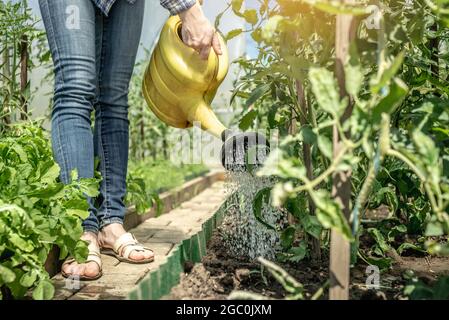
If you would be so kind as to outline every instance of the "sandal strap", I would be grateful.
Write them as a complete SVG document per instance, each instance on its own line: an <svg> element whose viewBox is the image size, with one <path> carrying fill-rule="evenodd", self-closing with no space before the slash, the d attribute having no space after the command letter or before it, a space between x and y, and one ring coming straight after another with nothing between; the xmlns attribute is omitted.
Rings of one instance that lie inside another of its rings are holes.
<svg viewBox="0 0 449 320"><path fill-rule="evenodd" d="M129 233L125 233L117 239L114 245L114 251L119 255L126 259L129 259L129 257L132 251L143 252L147 250L152 251L151 249L146 248L141 244L138 241L133 234Z"/></svg>
<svg viewBox="0 0 449 320"><path fill-rule="evenodd" d="M63 268L66 264L67 265L71 264L76 261L76 259L72 257L67 257L63 263L62 266Z"/></svg>
<svg viewBox="0 0 449 320"><path fill-rule="evenodd" d="M88 248L88 256L86 260L86 262L95 262L98 266L101 271L102 267L102 261L100 252L100 248L93 243L89 243Z"/></svg>
<svg viewBox="0 0 449 320"><path fill-rule="evenodd" d="M123 248L128 245L133 245L138 243L137 239L129 232L122 235L116 240L114 244L114 248L113 248L116 253L120 255L120 250L121 252Z"/></svg>
<svg viewBox="0 0 449 320"><path fill-rule="evenodd" d="M86 264L88 262L93 262L97 264L100 270L102 269L102 260L100 256L95 253L90 253L87 258L86 260Z"/></svg>
<svg viewBox="0 0 449 320"><path fill-rule="evenodd" d="M122 255L125 259L129 259L130 254L134 251L139 252L144 252L145 250L145 248L140 244L129 244L124 247L122 251Z"/></svg>

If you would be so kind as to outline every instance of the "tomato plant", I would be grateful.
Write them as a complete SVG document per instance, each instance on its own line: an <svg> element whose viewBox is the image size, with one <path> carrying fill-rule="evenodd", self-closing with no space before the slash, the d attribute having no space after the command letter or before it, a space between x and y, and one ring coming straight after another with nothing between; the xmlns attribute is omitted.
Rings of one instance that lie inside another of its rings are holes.
<svg viewBox="0 0 449 320"><path fill-rule="evenodd" d="M32 94L28 77L28 71L37 66L41 66L50 60L50 53L48 49L44 44L46 43L46 37L44 32L36 27L37 19L31 12L27 0L22 0L17 2L3 1L0 4L0 118L0 131L7 130L7 125L20 119L25 119L29 118L28 103ZM35 54L31 59L29 56L29 50L32 46Z"/></svg>
<svg viewBox="0 0 449 320"><path fill-rule="evenodd" d="M449 160L447 61L448 29L447 2L413 1L405 7L403 1L359 1L353 5L343 5L330 1L286 0L271 1L259 0L256 8L242 8L242 0L232 0L228 9L247 22L248 30L233 30L227 34L227 40L244 32L249 33L258 50L258 55L252 59L241 58L236 61L245 73L236 83L232 102L244 109L239 124L240 129L257 128L277 129L281 135L280 147L274 151L258 175L277 177L277 181L271 189L271 203L286 208L295 219L285 230L282 238L290 260L312 255L310 238L319 240L322 246L327 247L328 234L318 227L337 230L353 243L353 260L358 256L387 268L392 261L383 260L387 251L393 250L401 254L407 250L430 253L447 253L449 247L445 238L449 231ZM335 64L335 14L347 13L355 17L354 40L349 47L349 57L342 67ZM332 194L332 177L339 172L352 172L351 213L349 224ZM333 70L344 67L345 79L343 86L347 96L343 98ZM369 212L383 207L387 212L384 221L370 222ZM369 250L357 247L360 235L371 237L377 243ZM339 154L334 154L335 146L332 141L334 127L343 141ZM376 16L368 9L370 4L376 4L380 15ZM360 224L369 223L362 229Z"/></svg>

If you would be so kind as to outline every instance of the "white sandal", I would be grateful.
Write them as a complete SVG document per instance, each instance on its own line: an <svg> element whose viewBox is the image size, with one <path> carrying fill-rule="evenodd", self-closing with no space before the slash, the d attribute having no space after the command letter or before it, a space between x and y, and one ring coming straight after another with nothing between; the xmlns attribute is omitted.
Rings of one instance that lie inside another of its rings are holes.
<svg viewBox="0 0 449 320"><path fill-rule="evenodd" d="M131 233L125 233L117 239L114 245L114 249L106 248L101 248L101 253L107 255L113 256L119 260L119 261L126 262L134 264L139 264L148 263L154 261L154 255L152 257L145 259L141 260L137 260L129 258L132 251L141 252L150 251L154 254L153 250L145 247L141 244L138 241Z"/></svg>
<svg viewBox="0 0 449 320"><path fill-rule="evenodd" d="M100 252L98 246L91 242L90 242L88 246L88 255L86 261L83 263L93 262L97 264L99 268L99 271L97 275L93 277L90 277L85 275L81 275L69 274L63 271L64 266L71 264L76 261L76 259L72 257L67 258L64 262L61 268L61 273L63 277L68 278L79 277L79 280L88 281L95 280L99 279L102 275L102 262Z"/></svg>

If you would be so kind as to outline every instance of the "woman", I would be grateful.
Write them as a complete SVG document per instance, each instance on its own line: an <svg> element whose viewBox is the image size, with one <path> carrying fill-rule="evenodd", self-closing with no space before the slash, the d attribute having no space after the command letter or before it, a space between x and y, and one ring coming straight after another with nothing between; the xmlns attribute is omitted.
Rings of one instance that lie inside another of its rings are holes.
<svg viewBox="0 0 449 320"><path fill-rule="evenodd" d="M72 170L76 169L80 178L94 177L94 158L99 157L102 179L99 196L95 199L89 199L90 215L83 223L84 232L82 239L88 242L89 254L86 263L78 263L73 259L67 259L62 266L62 274L67 277L78 277L82 280L98 279L102 274L101 252L113 255L122 261L133 263L147 263L154 259L153 251L140 245L134 236L124 230L123 221L126 209L124 203L128 157L128 89L141 33L145 0L39 0L40 7L54 63L55 85L52 115L52 141L54 156L61 168L61 180L68 184ZM206 60L212 47L217 54L221 54L219 43L214 29L206 18L196 0L161 0L161 4L173 14L179 14L183 24L182 33L183 41L199 53ZM95 127L91 129L91 111L95 111Z"/></svg>

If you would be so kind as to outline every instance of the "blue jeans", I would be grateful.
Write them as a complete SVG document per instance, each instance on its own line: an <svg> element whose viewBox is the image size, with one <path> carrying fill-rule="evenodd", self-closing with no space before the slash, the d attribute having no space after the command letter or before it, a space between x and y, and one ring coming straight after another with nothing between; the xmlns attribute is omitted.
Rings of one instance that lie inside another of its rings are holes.
<svg viewBox="0 0 449 320"><path fill-rule="evenodd" d="M55 83L51 136L55 159L61 168L61 179L64 184L70 182L72 170L77 169L79 178L92 178L94 174L94 159L98 158L100 162L99 167L102 177L99 196L95 199L88 199L90 215L83 223L84 230L97 233L103 227L112 223L123 223L126 208L124 203L128 158L129 134L128 107L128 90L140 38L144 11L144 0L138 0L133 5L124 0L117 0L106 18L90 0L39 0L40 7L54 63ZM91 114L95 111L95 123L92 131Z"/></svg>

